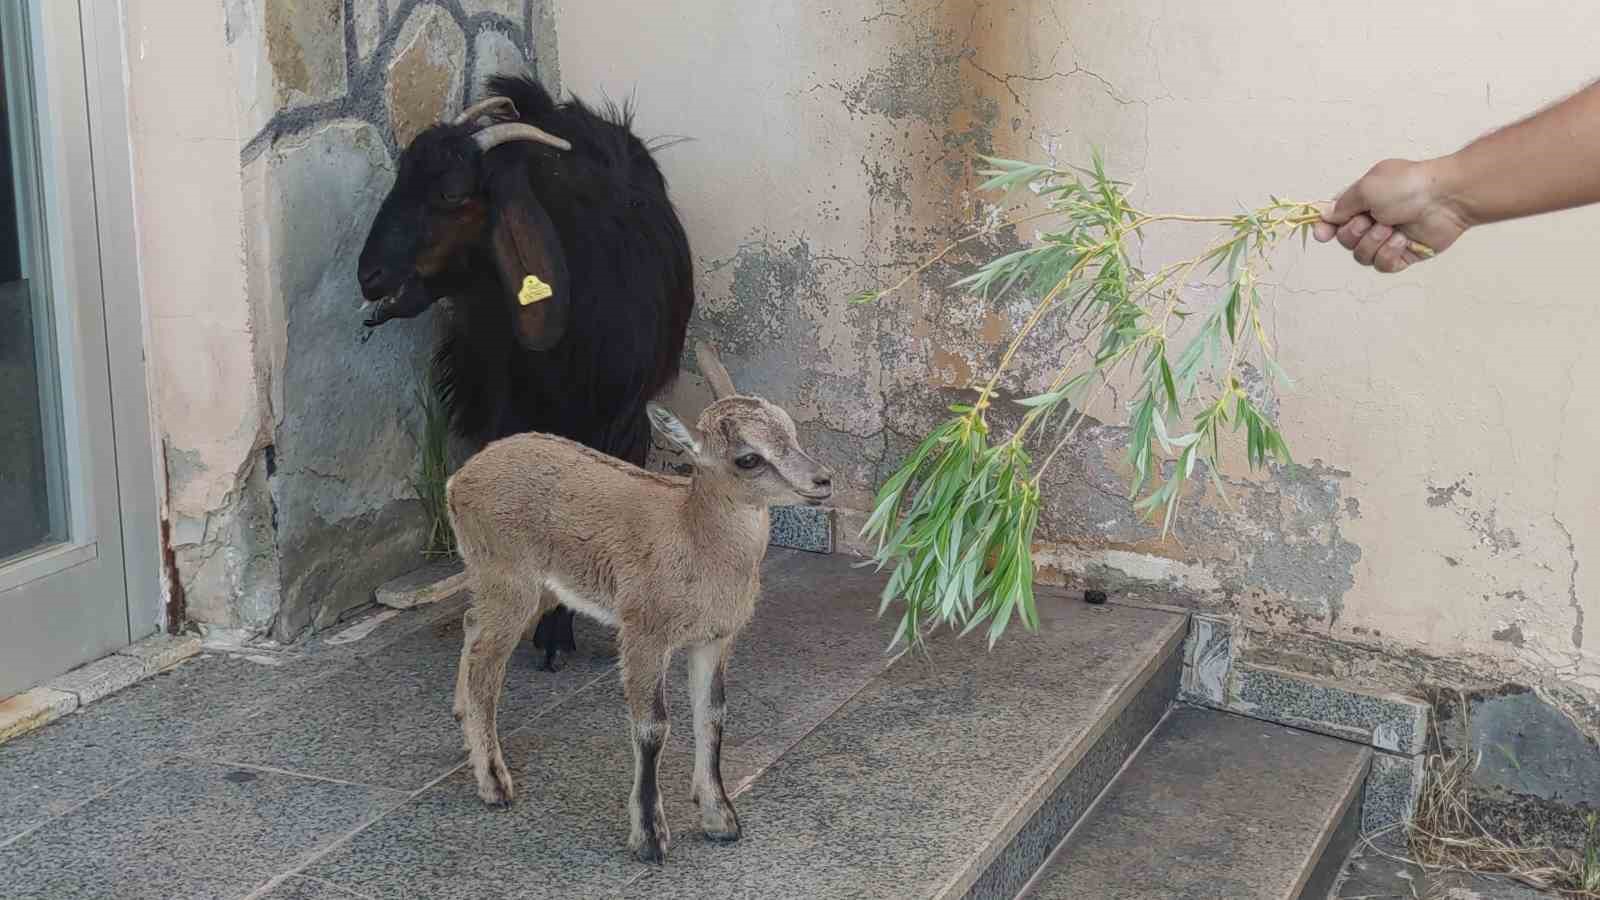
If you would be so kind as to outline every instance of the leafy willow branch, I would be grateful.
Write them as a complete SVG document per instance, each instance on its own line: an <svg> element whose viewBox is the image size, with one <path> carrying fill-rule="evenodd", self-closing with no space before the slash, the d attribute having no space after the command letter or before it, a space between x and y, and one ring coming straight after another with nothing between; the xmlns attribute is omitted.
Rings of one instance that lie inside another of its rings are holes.
<svg viewBox="0 0 1600 900"><path fill-rule="evenodd" d="M1071 169L986 157L982 190L1010 192L1029 187L1046 208L975 232L954 242L887 288L859 293L852 302L871 303L903 288L958 247L1027 221L1051 220L1034 244L993 258L953 285L990 300L1015 289L1040 298L971 404L950 406L953 416L934 429L880 489L862 534L876 543L875 563L894 568L882 596L881 615L899 600L904 610L893 643L920 641L931 627L944 624L968 633L986 624L991 647L1014 618L1031 630L1038 625L1033 593L1032 541L1039 514L1041 480L1108 384L1130 376L1135 386L1128 408L1129 498L1144 516L1161 516L1164 540L1200 464L1225 497L1218 469L1224 430L1244 431L1246 460L1253 467L1290 460L1288 447L1269 413L1253 401L1240 376L1240 366L1253 354L1283 383L1263 320L1259 273L1283 239L1296 235L1304 242L1320 214L1314 204L1273 199L1263 207L1225 217L1148 213L1129 202L1127 185L1109 178L1097 154L1090 169ZM995 434L988 417L1001 377L1009 371L1024 340L1050 315L1087 328L1087 336L1059 367L1043 391L1020 401L1022 420L1008 435ZM1129 252L1129 244L1154 225L1194 225L1222 232L1203 252L1149 272ZM1227 282L1210 308L1194 307L1183 292L1203 267L1208 278L1221 270ZM1035 430L1055 437L1041 463L1035 467L1024 440ZM1194 318L1198 326L1179 336Z"/></svg>

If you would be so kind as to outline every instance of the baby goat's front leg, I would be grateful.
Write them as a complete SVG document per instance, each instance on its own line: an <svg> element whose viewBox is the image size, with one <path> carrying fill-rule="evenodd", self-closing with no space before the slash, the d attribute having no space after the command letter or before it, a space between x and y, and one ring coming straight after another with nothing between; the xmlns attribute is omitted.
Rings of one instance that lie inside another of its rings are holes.
<svg viewBox="0 0 1600 900"><path fill-rule="evenodd" d="M630 713L632 742L635 763L633 785L629 804L630 824L629 847L642 862L661 862L671 841L659 794L659 758L670 729L666 697L666 678L671 650L654 643L631 646L624 633L623 658L624 692Z"/></svg>
<svg viewBox="0 0 1600 900"><path fill-rule="evenodd" d="M693 798L700 810L702 829L708 839L720 842L738 841L742 833L737 815L725 791L720 770L720 757L726 706L724 681L730 642L725 640L699 644L690 649L689 676L694 715L695 755L693 782Z"/></svg>

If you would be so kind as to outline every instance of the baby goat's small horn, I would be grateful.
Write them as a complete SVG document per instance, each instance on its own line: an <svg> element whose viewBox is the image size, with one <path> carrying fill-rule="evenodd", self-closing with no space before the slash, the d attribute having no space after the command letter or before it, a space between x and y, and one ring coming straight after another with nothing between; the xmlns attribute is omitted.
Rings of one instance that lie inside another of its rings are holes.
<svg viewBox="0 0 1600 900"><path fill-rule="evenodd" d="M491 112L504 107L508 113L513 116L517 115L514 103L510 98L502 96L492 96L479 101L463 110L451 123L456 126L466 125Z"/></svg>
<svg viewBox="0 0 1600 900"><path fill-rule="evenodd" d="M696 356L702 372L712 391L715 401L735 396L737 392L730 375L711 346L703 341L697 341L695 348Z"/></svg>
<svg viewBox="0 0 1600 900"><path fill-rule="evenodd" d="M479 131L474 135L474 139L482 151L486 152L502 144L514 141L529 141L541 143L563 150L570 150L571 146L569 142L534 126L519 122L507 122L489 126Z"/></svg>

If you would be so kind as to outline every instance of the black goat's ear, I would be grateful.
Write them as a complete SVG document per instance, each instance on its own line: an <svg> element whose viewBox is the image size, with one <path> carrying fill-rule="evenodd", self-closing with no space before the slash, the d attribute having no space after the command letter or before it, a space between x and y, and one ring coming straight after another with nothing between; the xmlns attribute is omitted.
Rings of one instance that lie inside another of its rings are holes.
<svg viewBox="0 0 1600 900"><path fill-rule="evenodd" d="M488 190L491 211L492 247L506 302L512 308L515 334L520 344L528 350L548 350L562 338L567 327L571 298L570 284L563 248L548 214L536 199L523 168L512 165L490 176Z"/></svg>

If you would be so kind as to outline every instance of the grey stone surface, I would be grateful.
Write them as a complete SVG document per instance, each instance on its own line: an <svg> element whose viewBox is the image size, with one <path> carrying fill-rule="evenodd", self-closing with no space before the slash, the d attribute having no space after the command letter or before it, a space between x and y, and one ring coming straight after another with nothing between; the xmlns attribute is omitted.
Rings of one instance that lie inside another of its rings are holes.
<svg viewBox="0 0 1600 900"><path fill-rule="evenodd" d="M343 6L342 0L300 0L294 3L263 3L263 21L267 58L272 70L275 98L282 106L291 108L338 95L346 89Z"/></svg>
<svg viewBox="0 0 1600 900"><path fill-rule="evenodd" d="M1082 817L1144 739L1167 712L1178 689L1182 657L1174 652L1091 748L965 894L971 900L1010 900L1018 895L1065 836Z"/></svg>
<svg viewBox="0 0 1600 900"><path fill-rule="evenodd" d="M202 758L283 769L322 777L405 790L417 790L446 773L464 758L461 729L450 712L462 639L459 617L451 617L411 632L378 654L360 657L334 676L292 688L258 713L197 743L191 752ZM578 654L564 658L564 668L554 674L537 670L543 655L524 641L514 655L498 711L502 730L511 731L573 695L614 665L608 631L585 622L578 625ZM336 692L338 702L329 702L330 692Z"/></svg>
<svg viewBox="0 0 1600 900"><path fill-rule="evenodd" d="M1160 725L1153 738L1041 874L1030 897L1111 900L1181 897L1290 900L1297 897L1357 793L1371 751L1352 744L1271 724L1190 707L1179 707Z"/></svg>
<svg viewBox="0 0 1600 900"><path fill-rule="evenodd" d="M1422 752L1426 736L1428 705L1407 697L1369 695L1300 675L1242 662L1234 666L1226 708L1239 713L1371 745L1379 749L1411 756Z"/></svg>
<svg viewBox="0 0 1600 900"><path fill-rule="evenodd" d="M242 896L312 850L330 843L404 799L399 793L174 758L144 771L65 819L56 820L0 848L0 883L8 900L105 897L126 900Z"/></svg>
<svg viewBox="0 0 1600 900"><path fill-rule="evenodd" d="M447 10L433 5L416 6L398 35L386 78L385 99L394 136L400 146L407 146L416 134L440 120L459 106L465 69L466 39L457 23Z"/></svg>
<svg viewBox="0 0 1600 900"><path fill-rule="evenodd" d="M353 4L356 43L355 48L358 58L365 60L376 49L382 37L387 16L389 0L361 0Z"/></svg>
<svg viewBox="0 0 1600 900"><path fill-rule="evenodd" d="M430 614L405 613L388 628L355 645L323 649L313 640L302 654L283 654L276 665L263 665L240 656L207 654L136 684L85 709L0 746L0 844L74 808L177 752L190 752L208 735L233 727L233 723L258 714L300 685L335 676L345 666L367 655L382 656L391 642L433 622ZM315 696L319 705L334 705L340 691L333 687ZM451 603L436 608L440 613L460 612L460 605Z"/></svg>
<svg viewBox="0 0 1600 900"><path fill-rule="evenodd" d="M1358 783L1352 791L1343 813L1299 893L1300 900L1326 900L1340 881L1347 860L1364 839L1362 830L1364 794L1364 786ZM1369 751L1372 758L1380 755L1381 751ZM1370 762L1367 777L1370 778Z"/></svg>
<svg viewBox="0 0 1600 900"><path fill-rule="evenodd" d="M569 701L547 727L531 727L502 737L503 751L519 793L509 810L489 810L476 795L471 773L463 768L310 866L305 873L377 900L407 898L598 897L619 889L637 865L626 852L626 802L631 783L632 756L619 680L610 677ZM662 758L662 794L678 846L693 840L693 819L685 813L689 770L679 726Z"/></svg>
<svg viewBox="0 0 1600 900"><path fill-rule="evenodd" d="M514 22L521 19L523 11L523 0L462 0L464 9L470 14L479 13L491 13L505 17Z"/></svg>
<svg viewBox="0 0 1600 900"><path fill-rule="evenodd" d="M909 655L873 681L780 758L738 801L746 838L734 848L682 842L666 869L648 871L629 885L626 897L703 897L708 884L727 896L915 897L964 892L1037 811L1135 696L1163 654L1176 654L1185 628L1183 618L1169 613L1113 606L1094 608L1048 595L1041 598L1039 634L1012 632L1003 647L989 653L983 640L939 639L924 657Z"/></svg>
<svg viewBox="0 0 1600 900"><path fill-rule="evenodd" d="M292 641L305 627L326 628L346 609L370 602L374 586L420 565L426 523L410 486L418 465L415 436L420 433L420 416L413 396L430 337L427 327L382 328L369 333L360 325L360 294L353 262L364 241L366 228L394 177L381 132L367 124L340 122L276 144L265 162L264 191L275 200L283 223L271 243L275 285L282 290L285 366L281 378L284 413L276 433L274 474L270 477L283 582L272 637Z"/></svg>
<svg viewBox="0 0 1600 900"><path fill-rule="evenodd" d="M279 686L295 674L294 670L272 669L238 659L212 655L137 684L47 728L0 745L0 843L65 812L189 744L197 733L218 726L262 702Z"/></svg>
<svg viewBox="0 0 1600 900"><path fill-rule="evenodd" d="M762 573L763 589L753 622L736 641L727 679L730 707L724 746L724 758L745 760L752 772L762 769L829 716L890 662L884 652L897 622L877 618L877 598L885 577L868 569L856 569L848 558L823 558L807 552L783 549L771 551ZM674 683L674 714L686 711L681 661ZM731 775L724 781L731 792L739 786Z"/></svg>
<svg viewBox="0 0 1600 900"><path fill-rule="evenodd" d="M390 608L407 609L436 602L447 598L466 589L467 585L463 566L459 559L445 559L432 562L388 581L376 589L374 596L377 603Z"/></svg>
<svg viewBox="0 0 1600 900"><path fill-rule="evenodd" d="M139 661L147 674L154 674L195 656L201 651L201 639L193 635L176 635L156 634L116 651L116 655L129 657Z"/></svg>
<svg viewBox="0 0 1600 900"><path fill-rule="evenodd" d="M361 900L361 895L353 893L328 882L295 874L284 879L262 896L262 900L353 900Z"/></svg>
<svg viewBox="0 0 1600 900"><path fill-rule="evenodd" d="M146 677L145 667L142 661L135 658L113 654L73 670L54 679L47 685L52 689L74 695L79 706L87 705L129 686Z"/></svg>
<svg viewBox="0 0 1600 900"><path fill-rule="evenodd" d="M1424 761L1422 756L1409 757L1380 752L1374 755L1370 774L1364 790L1362 805L1362 833L1370 837L1401 834L1401 826L1410 821L1415 811L1417 799L1422 786Z"/></svg>
<svg viewBox="0 0 1600 900"><path fill-rule="evenodd" d="M1441 722L1440 735L1448 751L1479 753L1482 760L1472 774L1474 785L1566 803L1600 807L1600 750L1570 720L1531 691L1515 691L1471 698L1469 725L1471 748L1463 747L1462 730L1454 718Z"/></svg>
<svg viewBox="0 0 1600 900"><path fill-rule="evenodd" d="M621 885L640 871L625 853L625 803L631 783L631 753L619 680L607 676L544 717L501 738L520 793L511 811L493 812L480 805L467 772L458 772L317 865L307 873L371 897L595 896ZM763 571L763 595L752 623L738 641L729 667L723 773L729 793L736 793L885 669L884 651L893 623L874 621L875 598L883 579L842 559L780 549L771 553ZM685 661L678 659L669 681L669 705L673 726L663 757L663 795L677 848L698 842L696 813L687 798L692 759L692 712L686 693ZM481 871L465 848L477 848L496 863L492 871Z"/></svg>
<svg viewBox="0 0 1600 900"><path fill-rule="evenodd" d="M834 546L833 526L834 522L832 510L802 506L772 507L770 519L770 543L775 546L828 554L833 552Z"/></svg>
<svg viewBox="0 0 1600 900"><path fill-rule="evenodd" d="M1231 623L1226 619L1196 614L1191 617L1189 638L1186 643L1183 679L1183 692L1185 700L1201 704L1221 706L1226 704L1228 683L1233 659Z"/></svg>

